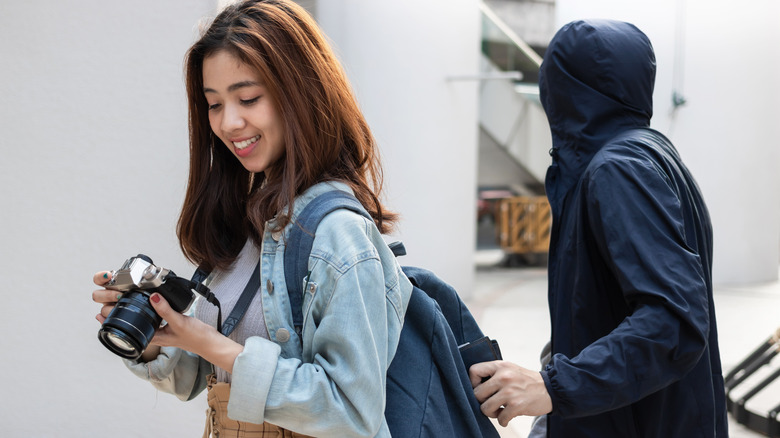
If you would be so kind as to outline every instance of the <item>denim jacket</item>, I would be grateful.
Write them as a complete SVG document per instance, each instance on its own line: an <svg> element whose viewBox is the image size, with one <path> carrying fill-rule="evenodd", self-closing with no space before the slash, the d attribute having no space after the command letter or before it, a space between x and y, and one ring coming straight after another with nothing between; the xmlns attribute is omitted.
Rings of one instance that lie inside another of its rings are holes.
<svg viewBox="0 0 780 438"><path fill-rule="evenodd" d="M292 225L279 232L272 232L273 222L268 223L263 234L261 256L261 290L264 316L270 339L250 337L234 362L228 416L235 420L257 423L266 421L297 432L318 437L375 436L390 436L384 417L386 372L395 353L412 287L373 222L350 211L338 210L325 217L318 227L309 261L310 274L304 290L303 309L304 321L300 336L294 331L283 266L285 239ZM171 347L164 347L157 359L147 363L126 362L131 370L161 390L172 393L183 400L192 399L205 388L205 375L211 372L211 365L194 354ZM344 183L327 182L314 185L294 201L294 217L317 195L336 189L352 192Z"/></svg>

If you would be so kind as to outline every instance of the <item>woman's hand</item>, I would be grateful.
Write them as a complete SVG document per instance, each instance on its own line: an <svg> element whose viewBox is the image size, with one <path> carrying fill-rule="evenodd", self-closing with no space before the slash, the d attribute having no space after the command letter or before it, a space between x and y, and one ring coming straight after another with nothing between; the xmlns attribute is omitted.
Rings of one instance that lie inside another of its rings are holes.
<svg viewBox="0 0 780 438"><path fill-rule="evenodd" d="M92 294L92 299L97 303L102 305L100 312L96 315L96 319L102 324L113 309L117 302L121 298L122 293L114 290L110 290L103 288L105 289L95 290ZM98 286L104 287L111 279L112 272L108 271L103 271L96 273L93 277L93 282Z"/></svg>
<svg viewBox="0 0 780 438"><path fill-rule="evenodd" d="M211 363L231 373L235 359L243 350L243 346L218 332L215 328L193 317L187 316L173 310L163 296L157 292L150 296L150 301L154 309L167 323L157 331L151 342L154 346L173 346L189 351L202 357Z"/></svg>
<svg viewBox="0 0 780 438"><path fill-rule="evenodd" d="M243 350L243 346L224 336L214 328L195 318L187 316L173 310L165 299L158 293L153 293L150 298L150 302L153 308L167 323L157 330L149 345L139 360L141 362L147 362L157 357L162 346L173 346L189 351L202 357L217 366L231 373L236 356ZM121 297L123 293L105 288L93 291L92 300L102 305L100 312L95 317L102 325ZM111 271L102 271L95 274L93 278L94 283L99 286L104 286L111 280Z"/></svg>

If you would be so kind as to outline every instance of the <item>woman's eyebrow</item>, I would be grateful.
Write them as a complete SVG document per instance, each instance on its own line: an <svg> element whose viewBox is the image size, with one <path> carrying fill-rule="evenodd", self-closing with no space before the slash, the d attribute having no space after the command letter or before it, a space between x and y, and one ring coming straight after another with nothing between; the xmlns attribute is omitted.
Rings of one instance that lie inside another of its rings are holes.
<svg viewBox="0 0 780 438"><path fill-rule="evenodd" d="M243 81L236 83L230 85L227 90L228 92L232 92L242 88L254 86L260 86L259 82L248 80L247 81ZM204 93L217 93L216 90L209 88L204 88Z"/></svg>

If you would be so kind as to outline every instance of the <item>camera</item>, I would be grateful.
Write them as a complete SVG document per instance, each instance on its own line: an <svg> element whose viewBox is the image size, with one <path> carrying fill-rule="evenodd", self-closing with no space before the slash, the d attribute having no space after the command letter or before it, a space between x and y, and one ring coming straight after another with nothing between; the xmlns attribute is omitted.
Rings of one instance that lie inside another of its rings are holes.
<svg viewBox="0 0 780 438"><path fill-rule="evenodd" d="M112 272L112 278L104 287L124 293L99 329L98 338L103 345L118 356L129 359L137 359L147 347L156 331L161 325L162 319L155 311L149 301L151 295L156 292L161 294L175 311L182 313L189 309L196 297L192 290L194 283L177 275L168 269L156 266L150 258L142 253L128 259L119 270Z"/></svg>

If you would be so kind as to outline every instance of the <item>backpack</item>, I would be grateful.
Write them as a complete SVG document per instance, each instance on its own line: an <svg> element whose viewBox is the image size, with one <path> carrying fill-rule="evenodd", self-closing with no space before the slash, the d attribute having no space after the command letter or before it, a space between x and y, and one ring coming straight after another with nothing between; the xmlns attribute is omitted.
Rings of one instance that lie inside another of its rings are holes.
<svg viewBox="0 0 780 438"><path fill-rule="evenodd" d="M462 437L467 438L500 437L493 424L481 411L473 391L467 370L473 363L502 359L497 343L484 335L473 317L454 289L430 271L415 267L401 267L404 273L412 283L413 289L406 313L396 353L387 372L385 417L392 436L405 438L422 437ZM296 330L300 330L303 322L302 305L304 280L308 275L308 262L317 226L323 217L338 209L347 209L374 221L353 195L336 189L318 196L307 205L298 217L288 237L284 255L285 277ZM405 254L402 244L395 243L389 245L396 256Z"/></svg>

